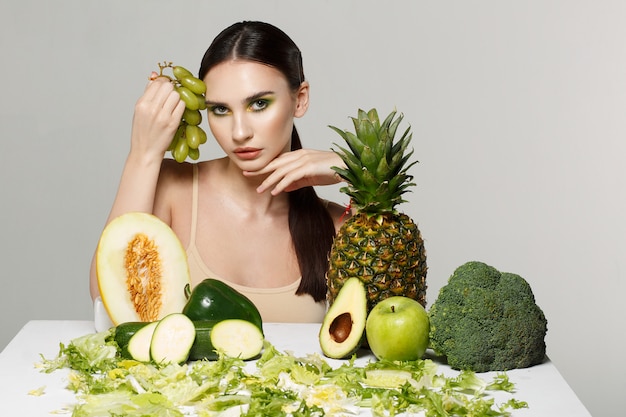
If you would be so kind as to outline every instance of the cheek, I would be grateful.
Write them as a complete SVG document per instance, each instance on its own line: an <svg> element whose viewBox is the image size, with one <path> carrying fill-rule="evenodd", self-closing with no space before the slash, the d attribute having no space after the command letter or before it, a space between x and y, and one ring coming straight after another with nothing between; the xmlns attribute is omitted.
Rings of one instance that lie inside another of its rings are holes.
<svg viewBox="0 0 626 417"><path fill-rule="evenodd" d="M281 111L277 111L273 116L267 120L266 127L266 131L269 137L275 138L276 141L280 140L282 146L283 143L290 140L293 127L293 114L281 108Z"/></svg>
<svg viewBox="0 0 626 417"><path fill-rule="evenodd" d="M218 119L216 120L208 115L207 114L208 123L210 131L217 142L221 145L225 139L228 132L228 128L224 122Z"/></svg>

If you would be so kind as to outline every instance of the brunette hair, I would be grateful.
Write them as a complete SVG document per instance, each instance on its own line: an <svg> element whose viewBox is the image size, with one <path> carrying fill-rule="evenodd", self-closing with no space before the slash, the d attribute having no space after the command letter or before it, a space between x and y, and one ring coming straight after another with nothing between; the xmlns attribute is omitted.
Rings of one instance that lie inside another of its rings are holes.
<svg viewBox="0 0 626 417"><path fill-rule="evenodd" d="M296 91L305 79L304 75L300 50L288 35L273 25L263 22L246 21L236 23L225 29L215 38L203 57L199 71L199 78L203 79L211 68L225 61L237 59L258 62L272 67L280 71L286 78L292 90ZM317 195L313 187L308 186L288 193L289 203L289 228L302 277L296 294L310 294L317 302L326 299L326 281L325 277L328 267L328 255L335 233L334 223L324 204ZM291 137L291 150L301 149L302 145L297 131L294 125Z"/></svg>

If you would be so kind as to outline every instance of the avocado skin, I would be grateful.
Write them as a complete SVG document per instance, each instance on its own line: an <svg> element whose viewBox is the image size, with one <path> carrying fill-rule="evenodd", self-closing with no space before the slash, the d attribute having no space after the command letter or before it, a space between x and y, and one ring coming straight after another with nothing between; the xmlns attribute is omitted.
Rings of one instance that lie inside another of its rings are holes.
<svg viewBox="0 0 626 417"><path fill-rule="evenodd" d="M350 278L342 287L335 300L326 313L320 329L319 338L320 346L325 356L336 359L351 357L365 342L365 324L367 316L367 298L364 283L357 278Z"/></svg>

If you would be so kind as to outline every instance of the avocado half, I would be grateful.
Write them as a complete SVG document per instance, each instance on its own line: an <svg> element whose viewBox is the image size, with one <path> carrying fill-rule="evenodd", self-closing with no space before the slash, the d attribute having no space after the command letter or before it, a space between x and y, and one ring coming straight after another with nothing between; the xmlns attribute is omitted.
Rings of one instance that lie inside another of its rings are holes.
<svg viewBox="0 0 626 417"><path fill-rule="evenodd" d="M319 335L320 348L327 357L337 359L349 357L358 350L362 343L367 315L367 296L364 284L357 278L350 278L344 283L335 300L328 310L323 320Z"/></svg>

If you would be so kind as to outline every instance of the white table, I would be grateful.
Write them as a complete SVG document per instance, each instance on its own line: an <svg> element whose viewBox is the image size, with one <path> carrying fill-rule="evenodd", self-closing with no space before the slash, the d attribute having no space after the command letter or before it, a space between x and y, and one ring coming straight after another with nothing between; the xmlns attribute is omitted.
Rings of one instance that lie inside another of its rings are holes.
<svg viewBox="0 0 626 417"><path fill-rule="evenodd" d="M0 407L4 416L50 416L51 412L60 410L76 401L73 393L65 389L67 372L62 370L49 374L42 373L33 365L41 360L41 354L48 358L54 358L58 354L60 341L67 344L71 339L94 332L94 323L90 321L52 321L39 320L28 322L0 354ZM513 416L554 417L558 416L577 417L589 417L591 416L560 374L552 362L547 362L530 368L514 370L507 372L511 381L515 383L517 390L513 397L529 404L529 409L514 410ZM320 324L299 324L265 323L264 328L266 337L279 351L287 351L303 356L308 353L321 353L317 337ZM32 391L45 386L45 394L41 396L28 395ZM441 371L447 375L456 372L441 364ZM331 366L339 365L343 362L327 359ZM358 360L368 361L372 357L364 356ZM489 381L490 374L479 374Z"/></svg>

